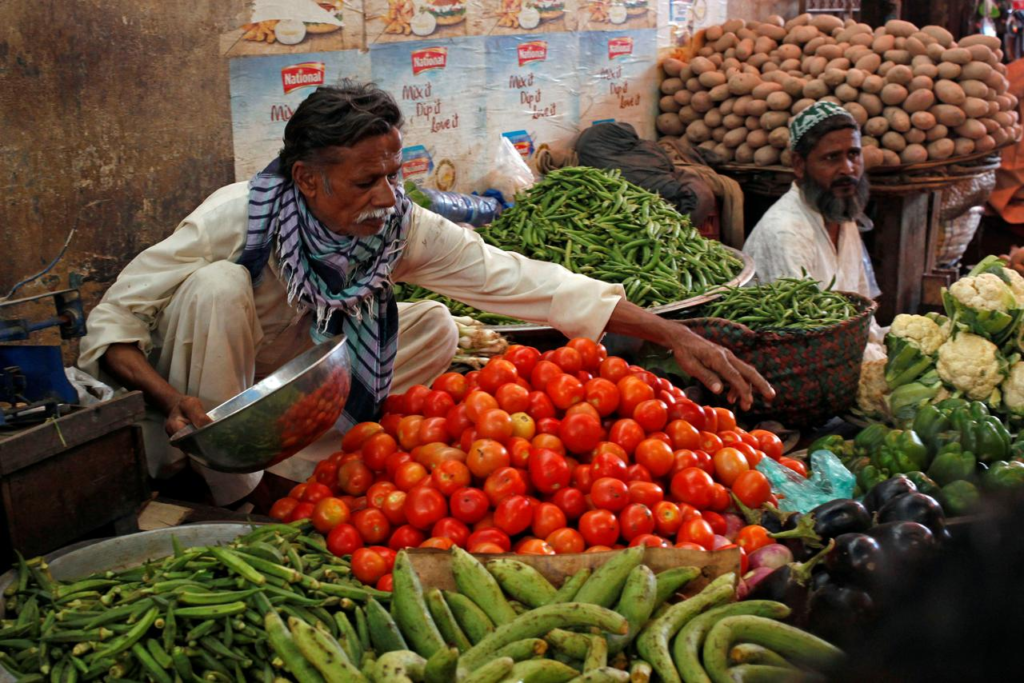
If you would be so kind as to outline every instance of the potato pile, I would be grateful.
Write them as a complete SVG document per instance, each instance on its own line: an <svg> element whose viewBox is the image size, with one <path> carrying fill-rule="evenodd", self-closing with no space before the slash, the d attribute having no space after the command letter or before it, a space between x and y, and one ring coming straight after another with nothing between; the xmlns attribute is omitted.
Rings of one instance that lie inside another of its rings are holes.
<svg viewBox="0 0 1024 683"><path fill-rule="evenodd" d="M921 29L906 21L893 20L878 28L833 16L804 14L787 22L776 15L762 22L733 20L706 29L706 44L689 63L666 58L657 128L665 136L685 136L720 162L762 165L790 164L788 124L792 116L819 100L833 101L847 109L861 126L866 167L893 166L957 157L990 150L1021 135L1016 97L1009 92L998 38L972 34L958 42L942 27L928 26Z"/></svg>

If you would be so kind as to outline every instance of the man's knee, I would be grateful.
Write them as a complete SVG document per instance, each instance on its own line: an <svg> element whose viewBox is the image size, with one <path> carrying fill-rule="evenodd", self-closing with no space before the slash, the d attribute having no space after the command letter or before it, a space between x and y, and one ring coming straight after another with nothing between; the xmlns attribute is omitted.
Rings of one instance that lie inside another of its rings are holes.
<svg viewBox="0 0 1024 683"><path fill-rule="evenodd" d="M190 298L200 304L207 303L231 306L251 306L253 299L251 280L248 272L243 266L227 261L218 261L201 268L188 277L183 285Z"/></svg>
<svg viewBox="0 0 1024 683"><path fill-rule="evenodd" d="M445 358L447 362L454 356L458 348L459 334L458 328L447 307L437 302L423 302L417 305L424 306L419 324L429 331L430 344L432 348L436 349L439 358Z"/></svg>

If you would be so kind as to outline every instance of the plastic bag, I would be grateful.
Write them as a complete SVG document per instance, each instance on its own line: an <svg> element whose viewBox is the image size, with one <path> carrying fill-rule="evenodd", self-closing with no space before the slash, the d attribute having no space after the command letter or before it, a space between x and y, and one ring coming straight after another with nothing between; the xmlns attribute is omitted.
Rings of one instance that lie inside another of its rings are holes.
<svg viewBox="0 0 1024 683"><path fill-rule="evenodd" d="M493 163L493 167L483 178L478 189L482 193L488 190L497 190L507 201L512 202L517 194L530 188L535 182L534 175L525 161L508 138L501 136Z"/></svg>
<svg viewBox="0 0 1024 683"><path fill-rule="evenodd" d="M502 207L499 201L492 197L465 194L426 189L421 189L422 194L430 199L430 210L455 223L468 224L474 227L479 227L489 224L500 214Z"/></svg>
<svg viewBox="0 0 1024 683"><path fill-rule="evenodd" d="M756 468L766 476L771 484L772 490L781 493L779 508L784 511L808 512L819 505L836 499L852 497L856 481L854 476L833 453L825 450L820 450L810 454L812 474L810 480L768 458L762 458Z"/></svg>
<svg viewBox="0 0 1024 683"><path fill-rule="evenodd" d="M112 388L76 367L65 367L65 374L69 382L75 390L80 404L86 406L109 400L115 395Z"/></svg>

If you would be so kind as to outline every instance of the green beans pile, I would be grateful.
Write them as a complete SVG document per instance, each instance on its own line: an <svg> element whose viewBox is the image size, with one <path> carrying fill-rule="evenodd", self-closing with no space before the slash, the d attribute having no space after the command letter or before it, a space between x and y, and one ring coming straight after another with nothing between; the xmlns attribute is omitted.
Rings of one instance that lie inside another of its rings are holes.
<svg viewBox="0 0 1024 683"><path fill-rule="evenodd" d="M349 561L331 555L319 534L305 532L305 523L265 525L223 547L182 547L175 541L175 555L119 572L106 572L71 582L54 581L43 558L19 561L16 580L5 591L7 618L0 622L0 664L22 681L83 681L111 679L224 683L251 681L274 682L283 666L291 670L322 664L304 653L311 642L327 640L312 629L344 644L359 636L349 617L365 631L365 607L377 600L390 600L390 594L367 587L351 577Z"/></svg>
<svg viewBox="0 0 1024 683"><path fill-rule="evenodd" d="M516 204L489 226L477 231L488 244L538 260L557 263L573 272L624 286L628 301L644 307L664 305L695 296L734 279L742 270L744 263L716 241L704 239L685 217L658 196L625 180L619 171L573 167L553 171L516 199ZM395 288L399 301L435 300L444 303L456 315L465 315L492 325L519 324L516 319L484 312L417 286L403 285Z"/></svg>
<svg viewBox="0 0 1024 683"><path fill-rule="evenodd" d="M833 291L834 278L827 288L821 289L818 282L812 278L782 278L771 283L748 287L727 288L718 299L704 308L702 314L708 317L724 318L747 326L753 329L809 330L833 325L854 317L858 311L852 302L841 294Z"/></svg>

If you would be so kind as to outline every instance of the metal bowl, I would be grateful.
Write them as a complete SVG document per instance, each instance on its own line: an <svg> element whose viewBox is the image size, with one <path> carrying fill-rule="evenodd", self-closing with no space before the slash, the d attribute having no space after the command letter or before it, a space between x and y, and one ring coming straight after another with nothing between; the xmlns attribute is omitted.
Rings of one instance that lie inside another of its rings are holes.
<svg viewBox="0 0 1024 683"><path fill-rule="evenodd" d="M207 467L223 472L248 473L268 468L290 457L313 442L334 425L342 412L350 392L351 368L345 336L339 336L318 345L298 356L255 385L210 411L213 422L200 428L189 426L176 433L170 443Z"/></svg>
<svg viewBox="0 0 1024 683"><path fill-rule="evenodd" d="M681 301L646 309L660 316L664 316L688 309L698 307L718 298L722 289L726 287L740 287L745 285L753 279L755 272L755 265L753 259L748 255L736 249L723 245L723 247L743 262L743 267L741 271L735 278L704 293ZM516 339L525 343L532 335L551 332L552 328L547 326L532 324L520 324L516 325L492 325L487 327L501 333L515 335Z"/></svg>

